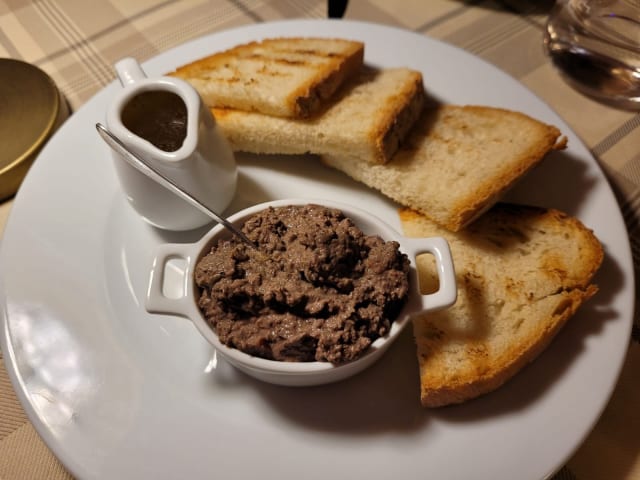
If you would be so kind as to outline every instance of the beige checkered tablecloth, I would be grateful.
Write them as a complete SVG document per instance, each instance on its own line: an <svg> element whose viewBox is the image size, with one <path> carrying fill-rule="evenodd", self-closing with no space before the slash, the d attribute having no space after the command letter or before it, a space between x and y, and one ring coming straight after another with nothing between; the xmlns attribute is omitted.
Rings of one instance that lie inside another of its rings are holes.
<svg viewBox="0 0 640 480"><path fill-rule="evenodd" d="M53 78L74 111L114 78L111 64L124 56L133 56L143 61L169 48L202 35L247 24L290 18L323 18L327 16L327 3L323 0L192 0L188 1L140 0L83 1L79 0L0 0L0 56L17 58L36 64ZM602 165L616 189L632 242L636 264L640 266L640 230L640 114L606 107L582 96L562 81L542 53L541 40L546 17L553 2L533 0L458 1L448 0L351 0L344 17L398 26L459 46L495 64L519 80L553 106L582 139ZM594 431L554 479L640 479L640 352L639 323L637 319L625 366L614 394ZM15 396L4 367L0 371L0 480L70 478L70 476L42 442L22 410ZM11 209L11 201L0 204L0 234Z"/></svg>

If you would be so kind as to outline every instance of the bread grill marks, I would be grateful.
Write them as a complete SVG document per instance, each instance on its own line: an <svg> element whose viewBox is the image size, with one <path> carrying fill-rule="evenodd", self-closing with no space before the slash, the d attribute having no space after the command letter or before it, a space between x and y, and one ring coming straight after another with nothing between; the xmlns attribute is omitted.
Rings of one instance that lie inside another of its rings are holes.
<svg viewBox="0 0 640 480"><path fill-rule="evenodd" d="M298 118L308 117L319 109L335 92L344 81L356 75L363 62L364 46L361 42L340 39L296 37L292 38L273 38L241 45L182 66L170 74L187 80L196 88L209 107L228 108L261 112L269 115Z"/></svg>
<svg viewBox="0 0 640 480"><path fill-rule="evenodd" d="M581 222L557 210L518 205L498 204L462 232L454 233L440 227L415 211L404 209L400 212L403 228L408 236L443 235L449 241L456 269L458 285L458 302L448 310L416 318L413 323L420 367L421 401L424 406L433 407L463 402L496 389L518 372L542 352L577 309L598 291L591 282L603 260L603 249L595 236ZM421 257L418 262L421 287L428 290L433 281L432 266Z"/></svg>
<svg viewBox="0 0 640 480"><path fill-rule="evenodd" d="M296 107L297 117L302 118L306 118L319 111L323 106L334 94L347 78L353 77L362 64L363 60L362 56L348 56L330 52L324 56L333 60L337 64L335 69L323 72L315 79L302 86L291 95L288 99L289 103L295 103ZM303 55L309 55L323 58L323 52L306 50L297 52Z"/></svg>

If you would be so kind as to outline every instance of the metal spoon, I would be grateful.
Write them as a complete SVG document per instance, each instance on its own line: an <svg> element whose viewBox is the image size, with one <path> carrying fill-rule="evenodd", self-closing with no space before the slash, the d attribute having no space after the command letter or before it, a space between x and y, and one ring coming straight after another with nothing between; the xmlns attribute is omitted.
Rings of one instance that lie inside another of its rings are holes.
<svg viewBox="0 0 640 480"><path fill-rule="evenodd" d="M166 188L221 224L245 243L255 249L258 248L244 233L231 223L205 205L166 176L159 172L140 157L127 148L128 147L116 137L101 123L96 123L96 129L106 143L126 160L131 165L150 178Z"/></svg>

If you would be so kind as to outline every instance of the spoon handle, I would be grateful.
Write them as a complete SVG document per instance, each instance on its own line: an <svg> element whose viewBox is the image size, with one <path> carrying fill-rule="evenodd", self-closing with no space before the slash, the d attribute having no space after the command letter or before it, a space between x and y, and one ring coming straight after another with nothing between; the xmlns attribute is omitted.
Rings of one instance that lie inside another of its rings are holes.
<svg viewBox="0 0 640 480"><path fill-rule="evenodd" d="M148 177L157 182L224 226L245 243L256 249L256 245L240 230L234 225L212 210L179 186L170 179L158 171L141 158L128 149L122 141L116 137L101 123L96 123L96 129L106 143L126 160L130 164Z"/></svg>

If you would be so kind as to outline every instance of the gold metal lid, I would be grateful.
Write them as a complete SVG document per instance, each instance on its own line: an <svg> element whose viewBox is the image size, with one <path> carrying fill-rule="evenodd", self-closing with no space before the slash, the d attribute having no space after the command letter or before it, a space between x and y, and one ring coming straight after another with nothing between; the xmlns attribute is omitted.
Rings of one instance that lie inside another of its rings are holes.
<svg viewBox="0 0 640 480"><path fill-rule="evenodd" d="M68 117L68 109L56 86L49 76L38 68L28 63L14 59L0 58L0 201L15 194L32 163L43 146L57 128Z"/></svg>

